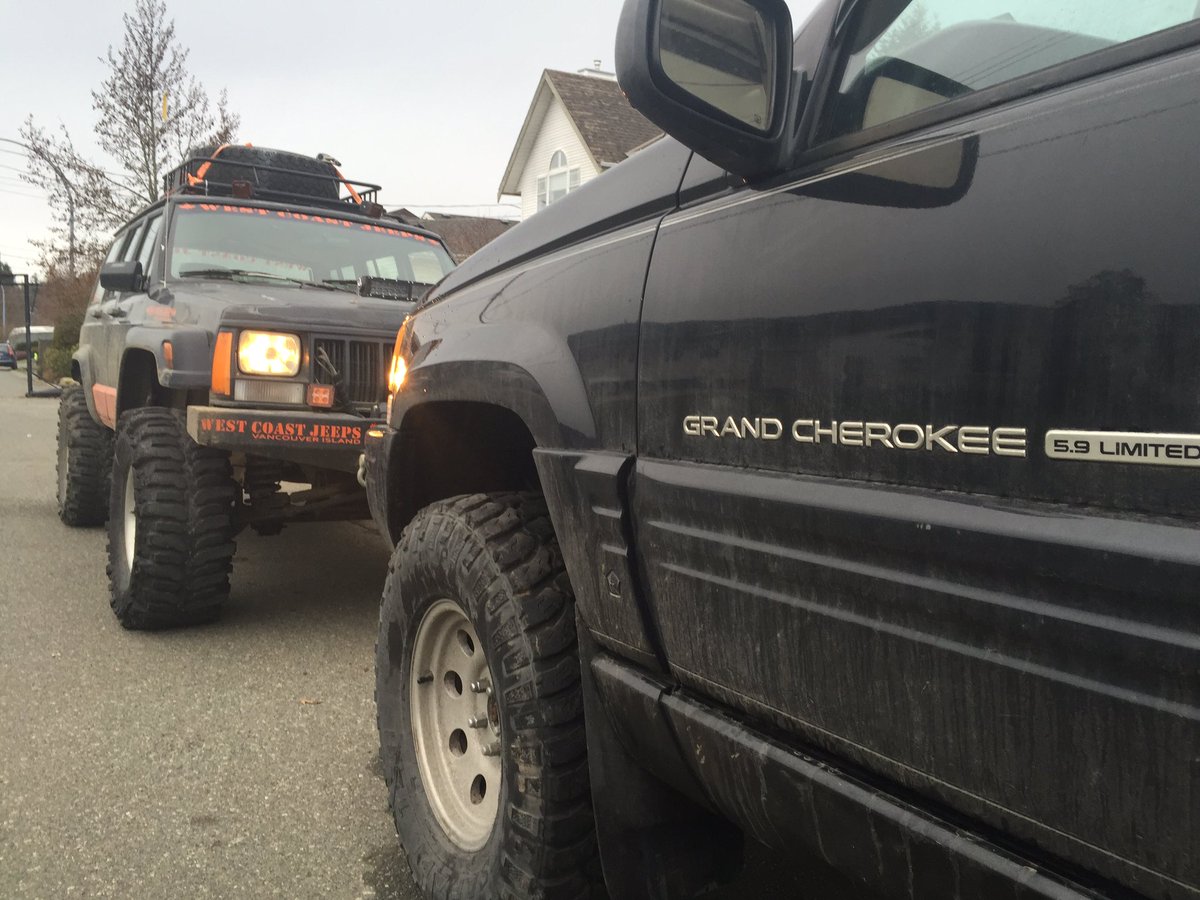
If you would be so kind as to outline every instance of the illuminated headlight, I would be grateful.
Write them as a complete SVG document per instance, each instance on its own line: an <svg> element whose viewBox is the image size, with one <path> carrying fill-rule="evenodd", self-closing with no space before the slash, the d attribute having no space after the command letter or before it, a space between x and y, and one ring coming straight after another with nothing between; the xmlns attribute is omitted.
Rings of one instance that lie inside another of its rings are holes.
<svg viewBox="0 0 1200 900"><path fill-rule="evenodd" d="M389 391L393 394L399 391L403 385L407 375L407 365L402 357L398 354L393 356L391 367L389 373Z"/></svg>
<svg viewBox="0 0 1200 900"><path fill-rule="evenodd" d="M239 368L243 373L255 375L291 377L298 373L301 359L299 338L295 335L256 331L243 331L239 337L238 350L238 360Z"/></svg>
<svg viewBox="0 0 1200 900"><path fill-rule="evenodd" d="M395 394L402 388L408 372L407 362L405 358L405 345L408 328L411 320L406 318L398 331L388 376L389 396L389 406L391 395Z"/></svg>

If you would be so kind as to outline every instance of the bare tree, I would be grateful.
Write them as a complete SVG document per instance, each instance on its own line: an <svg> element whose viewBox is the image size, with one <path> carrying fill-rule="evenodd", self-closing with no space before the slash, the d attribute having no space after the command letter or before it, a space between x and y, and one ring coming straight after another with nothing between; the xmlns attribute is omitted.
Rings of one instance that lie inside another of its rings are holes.
<svg viewBox="0 0 1200 900"><path fill-rule="evenodd" d="M214 111L205 90L186 68L188 51L177 39L174 22L168 19L165 0L137 0L133 12L123 15L124 36L120 47L110 47L102 59L109 74L91 97L97 118L94 128L97 144L111 161L108 169L79 153L66 124L55 135L36 125L31 115L20 131L22 139L31 148L27 180L47 192L57 222L49 240L37 243L46 269L62 262L68 193L50 163L57 165L74 188L79 254L85 261L102 250L112 232L144 205L159 199L164 174L184 159L190 149L202 143L233 141L241 120L229 110L227 94L222 89Z"/></svg>
<svg viewBox="0 0 1200 900"><path fill-rule="evenodd" d="M44 269L60 267L65 269L69 198L68 190L74 193L77 255L85 262L102 252L109 236L135 211L149 201L146 196L125 186L120 180L84 157L78 150L67 127L61 124L56 136L37 126L30 116L20 130L22 140L30 149L27 172L21 177L46 191L54 217L49 239L33 242L41 253L41 264ZM54 166L63 174L62 179L55 173Z"/></svg>
<svg viewBox="0 0 1200 900"><path fill-rule="evenodd" d="M918 0L897 19L871 52L873 56L894 56L918 41L938 31L941 27L936 15L930 13L923 3Z"/></svg>

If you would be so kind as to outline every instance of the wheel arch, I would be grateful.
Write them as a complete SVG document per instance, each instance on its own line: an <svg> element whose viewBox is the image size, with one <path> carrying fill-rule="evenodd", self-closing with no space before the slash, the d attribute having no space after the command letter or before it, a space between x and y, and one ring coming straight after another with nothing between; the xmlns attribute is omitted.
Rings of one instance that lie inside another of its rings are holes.
<svg viewBox="0 0 1200 900"><path fill-rule="evenodd" d="M480 328L466 328L448 338L433 339L420 364L411 369L402 390L393 396L390 420L395 428L386 475L386 531L393 547L411 518L428 503L465 493L542 489L533 456L534 449L592 445L595 440L595 427L584 384L572 357L555 337L542 328L520 328L512 322Z"/></svg>
<svg viewBox="0 0 1200 900"><path fill-rule="evenodd" d="M157 359L151 351L140 347L127 347L122 357L117 388L117 417L129 410L149 406L172 406L171 391L162 387L159 381L159 369Z"/></svg>
<svg viewBox="0 0 1200 900"><path fill-rule="evenodd" d="M95 422L102 424L102 419L96 405L92 390L95 383L93 364L93 350L87 346L81 346L72 354L71 375L82 387L89 414Z"/></svg>
<svg viewBox="0 0 1200 900"><path fill-rule="evenodd" d="M534 434L523 418L507 406L495 402L463 399L441 399L414 405L407 410L396 434L387 472L387 529L393 546L398 542L402 530L420 509L436 501L463 494L515 490L541 490L532 452L537 446Z"/></svg>

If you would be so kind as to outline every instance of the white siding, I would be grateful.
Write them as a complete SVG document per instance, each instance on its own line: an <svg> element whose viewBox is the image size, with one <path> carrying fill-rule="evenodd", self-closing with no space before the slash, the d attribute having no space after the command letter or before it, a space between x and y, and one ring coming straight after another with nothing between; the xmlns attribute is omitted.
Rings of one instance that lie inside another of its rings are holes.
<svg viewBox="0 0 1200 900"><path fill-rule="evenodd" d="M556 98L552 98L527 160L526 166L520 177L520 187L522 218L527 218L537 212L537 177L548 173L550 160L556 150L563 150L567 156L569 168L580 167L580 184L585 183L599 174L578 136L563 106Z"/></svg>

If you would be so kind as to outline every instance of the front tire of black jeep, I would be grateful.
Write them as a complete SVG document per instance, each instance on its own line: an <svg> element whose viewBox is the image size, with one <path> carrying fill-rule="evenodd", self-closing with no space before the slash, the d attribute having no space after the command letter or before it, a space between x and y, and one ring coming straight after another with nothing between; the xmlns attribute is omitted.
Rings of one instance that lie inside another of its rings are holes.
<svg viewBox="0 0 1200 900"><path fill-rule="evenodd" d="M68 526L78 527L103 525L107 516L109 500L109 482L112 464L113 436L111 431L93 420L89 412L82 386L72 386L65 389L60 399L58 414L57 449L57 501L59 518Z"/></svg>
<svg viewBox="0 0 1200 900"><path fill-rule="evenodd" d="M112 608L121 624L128 629L155 629L199 624L215 619L229 593L229 577L234 549L234 517L238 496L227 454L197 445L187 435L181 415L163 408L143 408L124 413L120 419L114 448L108 523L108 568Z"/></svg>
<svg viewBox="0 0 1200 900"><path fill-rule="evenodd" d="M408 525L394 553L382 603L376 654L376 698L382 760L395 826L416 881L427 896L441 900L473 900L480 897L588 898L601 890L588 773L573 598L543 498L532 493L457 497L425 507Z"/></svg>

